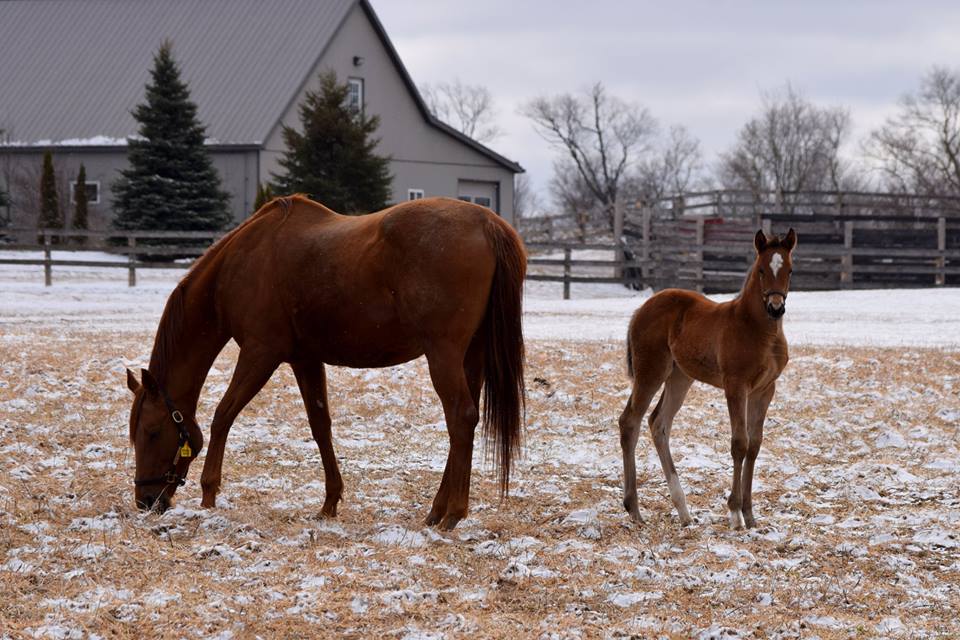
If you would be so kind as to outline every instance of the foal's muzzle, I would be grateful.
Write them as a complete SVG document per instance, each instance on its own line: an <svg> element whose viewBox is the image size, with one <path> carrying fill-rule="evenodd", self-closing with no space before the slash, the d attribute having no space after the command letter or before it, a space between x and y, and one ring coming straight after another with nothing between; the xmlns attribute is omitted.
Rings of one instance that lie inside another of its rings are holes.
<svg viewBox="0 0 960 640"><path fill-rule="evenodd" d="M786 306L785 308L786 295L780 292L775 291L769 292L765 295L765 307L768 314L772 319L779 319L785 314Z"/></svg>

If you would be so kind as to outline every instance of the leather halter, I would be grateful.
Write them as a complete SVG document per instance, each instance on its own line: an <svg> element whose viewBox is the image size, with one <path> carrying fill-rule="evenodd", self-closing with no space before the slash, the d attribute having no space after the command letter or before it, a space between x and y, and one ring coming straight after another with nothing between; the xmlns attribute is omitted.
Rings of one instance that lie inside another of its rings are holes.
<svg viewBox="0 0 960 640"><path fill-rule="evenodd" d="M164 390L160 390L170 415L178 430L178 442L175 455L168 470L164 475L151 478L134 479L135 486L140 486L164 483L164 489L171 485L182 486L186 483L186 474L181 475L175 472L177 465L181 457L186 458L195 457L199 452L199 448L195 451L190 448L190 437L185 424L185 419L182 413L176 409L172 401Z"/></svg>

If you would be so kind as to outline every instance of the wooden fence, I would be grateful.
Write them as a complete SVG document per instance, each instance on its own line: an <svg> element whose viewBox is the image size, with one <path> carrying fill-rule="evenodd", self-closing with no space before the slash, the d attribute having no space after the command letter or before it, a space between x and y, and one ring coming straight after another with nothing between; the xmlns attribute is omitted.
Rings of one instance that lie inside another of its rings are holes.
<svg viewBox="0 0 960 640"><path fill-rule="evenodd" d="M125 269L128 273L128 286L136 286L136 270L141 269L185 269L191 266L194 258L202 254L210 244L225 233L224 231L122 231L98 232L55 229L41 229L37 230L13 229L6 232L23 237L35 237L40 241L36 243L17 242L10 244L0 244L0 250L43 251L43 258L0 258L0 265L35 265L43 267L45 286L52 286L54 267L89 267ZM53 258L54 250L74 252L106 252L126 257L121 261L69 259Z"/></svg>
<svg viewBox="0 0 960 640"><path fill-rule="evenodd" d="M798 232L799 244L794 256L794 290L943 286L960 284L960 198L863 193L808 192L792 194L754 194L738 190L689 194L644 206L627 205L620 247L606 242L578 245L582 248L605 246L614 253L607 276L594 281L615 281L657 289L679 287L709 292L737 292L754 257L753 238L758 228L782 234L791 226ZM544 241L541 233L529 245L535 256L530 265L548 264L535 255L544 251L577 253L578 246L566 241ZM583 282L597 265L570 257L565 266L569 282ZM564 273L542 274L542 270L532 269L537 278L563 281ZM605 230L596 237L607 240L613 237Z"/></svg>

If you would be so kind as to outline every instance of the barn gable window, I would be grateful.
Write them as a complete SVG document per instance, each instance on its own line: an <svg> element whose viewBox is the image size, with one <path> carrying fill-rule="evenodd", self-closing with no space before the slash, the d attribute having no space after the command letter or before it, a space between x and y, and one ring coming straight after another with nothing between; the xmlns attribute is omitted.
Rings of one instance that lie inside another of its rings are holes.
<svg viewBox="0 0 960 640"><path fill-rule="evenodd" d="M408 200L415 200L424 198L424 189L408 189Z"/></svg>
<svg viewBox="0 0 960 640"><path fill-rule="evenodd" d="M364 96L364 80L360 78L348 78L348 83L347 106L355 113L359 114L363 112Z"/></svg>

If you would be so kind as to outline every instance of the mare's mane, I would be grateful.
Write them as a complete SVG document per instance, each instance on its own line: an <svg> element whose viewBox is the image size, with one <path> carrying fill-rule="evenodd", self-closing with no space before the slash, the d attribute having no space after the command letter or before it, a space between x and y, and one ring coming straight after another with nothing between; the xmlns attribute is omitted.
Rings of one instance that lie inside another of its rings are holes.
<svg viewBox="0 0 960 640"><path fill-rule="evenodd" d="M170 361L177 348L182 333L186 290L212 266L228 244L239 234L250 225L274 211L279 210L281 214L281 220L286 218L295 202L308 200L298 194L291 196L276 198L265 204L256 212L218 240L197 259L169 296L159 324L149 365L149 370L161 385L165 383Z"/></svg>

